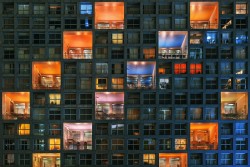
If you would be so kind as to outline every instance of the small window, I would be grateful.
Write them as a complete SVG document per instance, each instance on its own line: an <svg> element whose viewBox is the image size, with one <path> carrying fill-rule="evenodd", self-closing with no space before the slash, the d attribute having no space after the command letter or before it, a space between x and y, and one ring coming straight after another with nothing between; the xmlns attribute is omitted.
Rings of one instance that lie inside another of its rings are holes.
<svg viewBox="0 0 250 167"><path fill-rule="evenodd" d="M187 70L187 67L185 63L180 63L182 64L175 64L174 67L174 73L177 74L186 74Z"/></svg>
<svg viewBox="0 0 250 167"><path fill-rule="evenodd" d="M97 78L96 81L96 89L107 89L107 78Z"/></svg>
<svg viewBox="0 0 250 167"><path fill-rule="evenodd" d="M248 13L247 8L247 3L241 2L236 2L236 14L247 14Z"/></svg>
<svg viewBox="0 0 250 167"><path fill-rule="evenodd" d="M92 14L92 4L87 2L84 2L80 3L80 14Z"/></svg>
<svg viewBox="0 0 250 167"><path fill-rule="evenodd" d="M113 33L112 36L112 44L123 44L123 34L121 33Z"/></svg>
<svg viewBox="0 0 250 167"><path fill-rule="evenodd" d="M33 8L33 12L35 15L39 14L43 15L41 14L45 14L45 5L43 4L34 4Z"/></svg>
<svg viewBox="0 0 250 167"><path fill-rule="evenodd" d="M19 124L18 130L18 134L21 135L29 135L30 133L30 124Z"/></svg>
<svg viewBox="0 0 250 167"><path fill-rule="evenodd" d="M183 139L179 138L180 139L175 139L175 150L186 150L187 139Z"/></svg>
<svg viewBox="0 0 250 167"><path fill-rule="evenodd" d="M144 165L155 165L156 161L155 163L156 158L155 154L143 154L143 161Z"/></svg>
<svg viewBox="0 0 250 167"><path fill-rule="evenodd" d="M124 89L124 78L112 78L112 89Z"/></svg>
<svg viewBox="0 0 250 167"><path fill-rule="evenodd" d="M50 138L49 141L49 150L60 150L60 146L61 142L60 138Z"/></svg>
<svg viewBox="0 0 250 167"><path fill-rule="evenodd" d="M18 4L18 14L29 14L29 4Z"/></svg>
<svg viewBox="0 0 250 167"><path fill-rule="evenodd" d="M202 64L198 63L200 64L190 64L190 74L202 74Z"/></svg>

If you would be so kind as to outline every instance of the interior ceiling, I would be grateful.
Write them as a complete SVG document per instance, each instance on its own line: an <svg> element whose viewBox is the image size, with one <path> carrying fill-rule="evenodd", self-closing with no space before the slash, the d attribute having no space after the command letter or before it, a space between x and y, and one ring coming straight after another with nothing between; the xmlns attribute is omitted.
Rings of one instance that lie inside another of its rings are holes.
<svg viewBox="0 0 250 167"><path fill-rule="evenodd" d="M65 36L72 35L84 35L82 36L88 35L92 35L92 32L90 31L67 31L63 32L64 37Z"/></svg>
<svg viewBox="0 0 250 167"><path fill-rule="evenodd" d="M139 61L136 61L132 62L128 62L127 65L127 74L130 75L152 75L155 67L155 62L147 62Z"/></svg>
<svg viewBox="0 0 250 167"><path fill-rule="evenodd" d="M193 21L205 21L209 20L214 10L218 5L218 3L216 2L191 2L190 5L190 20Z"/></svg>
<svg viewBox="0 0 250 167"><path fill-rule="evenodd" d="M123 21L124 19L124 2L96 2L95 5L95 22L102 21Z"/></svg>
<svg viewBox="0 0 250 167"><path fill-rule="evenodd" d="M190 123L190 129L192 130L197 129L201 130L205 130L209 129L214 126L218 126L217 123Z"/></svg>
<svg viewBox="0 0 250 167"><path fill-rule="evenodd" d="M124 102L124 93L112 92L102 92L98 93L99 92L95 93L95 97L98 103L99 102L108 102L112 103L117 102Z"/></svg>
<svg viewBox="0 0 250 167"><path fill-rule="evenodd" d="M242 97L247 95L247 93L240 92L234 93L236 92L222 92L221 95L221 100L222 102L229 101L227 102L234 101L238 101L236 100Z"/></svg>
<svg viewBox="0 0 250 167"><path fill-rule="evenodd" d="M52 157L60 157L60 153L35 153L32 155L39 157L49 157L47 158Z"/></svg>
<svg viewBox="0 0 250 167"><path fill-rule="evenodd" d="M159 48L180 48L182 46L184 39L187 34L187 32L185 31L160 31L159 34Z"/></svg>
<svg viewBox="0 0 250 167"><path fill-rule="evenodd" d="M66 127L71 130L91 130L92 128L92 123L64 123L64 127Z"/></svg>
<svg viewBox="0 0 250 167"><path fill-rule="evenodd" d="M159 157L178 157L187 156L187 154L185 153L161 153L160 152Z"/></svg>
<svg viewBox="0 0 250 167"><path fill-rule="evenodd" d="M30 93L28 92L7 92L3 93L3 97L5 95L9 97L11 100L15 102L15 101L18 102L30 102Z"/></svg>
<svg viewBox="0 0 250 167"><path fill-rule="evenodd" d="M51 75L57 75L61 74L61 66L60 62L54 62L50 61L46 62L33 62L33 69L35 65L39 70L40 74Z"/></svg>

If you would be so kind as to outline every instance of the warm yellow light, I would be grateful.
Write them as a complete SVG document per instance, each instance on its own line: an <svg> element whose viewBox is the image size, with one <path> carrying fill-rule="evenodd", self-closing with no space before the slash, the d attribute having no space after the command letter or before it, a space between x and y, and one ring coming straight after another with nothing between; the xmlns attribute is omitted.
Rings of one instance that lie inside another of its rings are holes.
<svg viewBox="0 0 250 167"><path fill-rule="evenodd" d="M29 135L30 133L30 124L19 124L18 133L20 135Z"/></svg>

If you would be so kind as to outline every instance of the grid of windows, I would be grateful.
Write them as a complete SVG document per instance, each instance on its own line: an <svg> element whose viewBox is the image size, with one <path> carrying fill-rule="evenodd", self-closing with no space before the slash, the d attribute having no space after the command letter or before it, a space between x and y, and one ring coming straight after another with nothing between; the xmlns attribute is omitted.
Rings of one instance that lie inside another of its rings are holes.
<svg viewBox="0 0 250 167"><path fill-rule="evenodd" d="M100 2L96 0L86 2L68 1L36 1L28 0L8 1L0 2L1 26L0 64L1 122L2 135L1 141L3 150L0 154L0 166L69 166L205 166L249 166L248 154L249 142L249 94L249 71L249 0L237 0L179 1L153 0ZM27 98L23 95L27 92L31 95Z"/></svg>

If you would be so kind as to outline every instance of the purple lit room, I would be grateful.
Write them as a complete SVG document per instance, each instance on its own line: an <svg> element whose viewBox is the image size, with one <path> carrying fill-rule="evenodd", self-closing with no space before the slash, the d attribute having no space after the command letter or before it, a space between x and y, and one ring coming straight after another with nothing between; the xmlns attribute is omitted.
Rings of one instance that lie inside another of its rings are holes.
<svg viewBox="0 0 250 167"><path fill-rule="evenodd" d="M96 110L95 115L97 120L120 120L124 119L124 93L122 92L96 92L95 95L95 108Z"/></svg>
<svg viewBox="0 0 250 167"><path fill-rule="evenodd" d="M64 134L63 132L64 144L64 149L67 150L91 150L92 148L92 123L65 123L63 124L63 128Z"/></svg>

